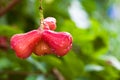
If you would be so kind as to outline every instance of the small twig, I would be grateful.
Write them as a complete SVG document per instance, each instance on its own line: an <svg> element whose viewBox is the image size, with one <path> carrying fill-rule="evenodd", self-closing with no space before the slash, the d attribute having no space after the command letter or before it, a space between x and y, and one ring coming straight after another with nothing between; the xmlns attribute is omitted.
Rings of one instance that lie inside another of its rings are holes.
<svg viewBox="0 0 120 80"><path fill-rule="evenodd" d="M11 0L13 1L9 3L8 6L7 5L4 9L0 10L0 18L2 16L15 6L19 1L22 1L20 0Z"/></svg>
<svg viewBox="0 0 120 80"><path fill-rule="evenodd" d="M53 70L52 70L54 75L56 76L57 80L65 80L63 76L59 71L57 68L53 68Z"/></svg>

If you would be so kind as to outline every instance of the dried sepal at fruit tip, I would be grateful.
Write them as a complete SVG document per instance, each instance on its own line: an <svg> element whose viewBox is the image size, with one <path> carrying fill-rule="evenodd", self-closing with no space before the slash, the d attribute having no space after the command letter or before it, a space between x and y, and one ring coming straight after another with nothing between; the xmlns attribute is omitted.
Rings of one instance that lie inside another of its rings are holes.
<svg viewBox="0 0 120 80"><path fill-rule="evenodd" d="M40 56L53 53L51 49L48 45L47 43L46 43L42 40L40 41L39 42L34 48L33 51L36 55Z"/></svg>
<svg viewBox="0 0 120 80"><path fill-rule="evenodd" d="M22 58L26 58L30 56L32 52L32 51L35 46L41 39L41 32L38 30L32 30L32 31L22 34L17 34L13 36L12 37L10 41L11 47L16 53L17 57Z"/></svg>
<svg viewBox="0 0 120 80"><path fill-rule="evenodd" d="M58 56L63 56L68 53L72 46L72 37L69 33L65 32L56 32L49 30L44 30L44 32L42 34L42 40L44 40L49 46L50 48L51 46L52 51Z"/></svg>

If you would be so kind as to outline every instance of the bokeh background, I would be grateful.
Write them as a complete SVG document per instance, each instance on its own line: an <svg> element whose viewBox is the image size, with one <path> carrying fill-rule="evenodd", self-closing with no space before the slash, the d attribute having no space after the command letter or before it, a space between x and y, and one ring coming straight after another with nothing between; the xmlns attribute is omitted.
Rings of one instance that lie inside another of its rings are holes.
<svg viewBox="0 0 120 80"><path fill-rule="evenodd" d="M73 37L73 46L71 50L68 54L63 57L58 57L54 55L38 56L37 56L33 54L28 58L23 60L16 57L15 53L10 47L10 46L9 42L12 35L19 33L23 33L38 28L40 20L39 13L39 0L0 0L0 80L120 80L120 35L119 37L120 29L120 0L43 0L44 17L48 17L51 16L56 18L57 22L57 30L55 31L65 31L70 33Z"/></svg>

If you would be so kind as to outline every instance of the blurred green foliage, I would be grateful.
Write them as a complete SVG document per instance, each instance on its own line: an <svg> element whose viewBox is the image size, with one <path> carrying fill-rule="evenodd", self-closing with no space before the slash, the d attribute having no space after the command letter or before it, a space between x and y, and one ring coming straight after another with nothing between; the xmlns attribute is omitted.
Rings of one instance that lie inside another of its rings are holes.
<svg viewBox="0 0 120 80"><path fill-rule="evenodd" d="M117 29L115 30L111 29L111 25L119 26L119 22L115 22L115 20L110 19L109 15L108 15L107 11L112 4L117 2L116 1L110 0L78 0L81 4L83 8L83 10L87 13L89 22L90 22L90 26L87 29L79 28L71 18L68 10L70 6L73 2L75 0L43 0L44 17L48 17L51 16L56 18L57 20L57 31L65 31L70 33L73 37L73 46L71 50L68 54L63 57L58 57L54 55L38 56L32 54L32 56L27 59L23 60L20 59L16 57L15 52L10 48L9 41L11 36L18 33L22 33L25 32L38 28L40 19L39 16L39 0L21 0L20 2L4 15L0 18L0 36L4 36L7 37L8 49L4 50L0 47L0 80L54 80L60 80L62 79L57 79L62 76L65 80L120 80L120 75L119 77L120 72L119 63L120 65L119 59L120 61L119 50L120 46L119 39L119 30L118 32L119 27L114 27ZM6 0L1 0L0 2L0 6L7 6L11 0L10 1ZM59 71L57 72L53 71L55 70ZM80 15L82 14L78 14L76 15Z"/></svg>

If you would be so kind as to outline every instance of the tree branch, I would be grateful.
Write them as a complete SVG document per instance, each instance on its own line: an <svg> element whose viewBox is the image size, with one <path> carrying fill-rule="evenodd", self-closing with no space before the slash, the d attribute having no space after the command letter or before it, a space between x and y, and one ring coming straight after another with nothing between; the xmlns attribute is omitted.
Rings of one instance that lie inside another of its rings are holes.
<svg viewBox="0 0 120 80"><path fill-rule="evenodd" d="M57 68L53 68L52 71L55 76L56 76L57 80L65 80L63 76Z"/></svg>
<svg viewBox="0 0 120 80"><path fill-rule="evenodd" d="M0 10L0 17L4 15L5 14L14 7L17 3L21 1L22 0L11 0L13 1L9 3L8 6L7 5L4 9Z"/></svg>

